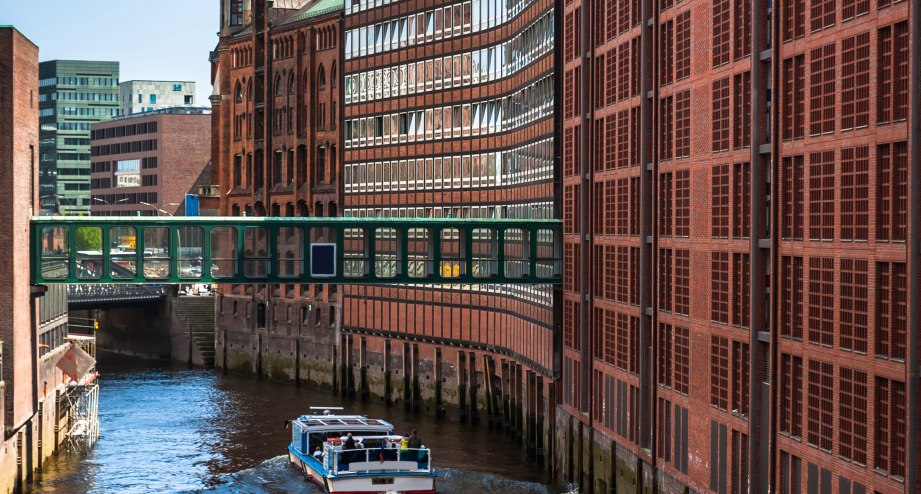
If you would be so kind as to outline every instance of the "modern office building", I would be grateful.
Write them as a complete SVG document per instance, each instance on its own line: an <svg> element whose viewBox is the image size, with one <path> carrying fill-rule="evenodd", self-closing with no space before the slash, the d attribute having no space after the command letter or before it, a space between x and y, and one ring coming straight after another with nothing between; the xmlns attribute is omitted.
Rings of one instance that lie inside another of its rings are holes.
<svg viewBox="0 0 921 494"><path fill-rule="evenodd" d="M189 81L166 81L132 80L119 83L119 115L124 115L182 106L190 107L195 105L195 93L196 83Z"/></svg>
<svg viewBox="0 0 921 494"><path fill-rule="evenodd" d="M118 114L119 98L118 80L119 74L119 62L60 60L40 62L38 96L40 132L39 188L43 213L57 212L63 214L88 214L90 207L90 128L92 124L110 119Z"/></svg>
<svg viewBox="0 0 921 494"><path fill-rule="evenodd" d="M287 0L267 1L222 0L221 40L212 55L213 95L212 153L214 185L206 202L218 194L222 216L338 216L340 209L339 95L342 74L338 71L343 0ZM237 372L253 373L287 381L310 382L331 386L338 371L337 339L341 308L340 294L335 285L303 285L294 283L278 285L255 284L222 287L217 297L216 340L216 366ZM304 263L304 232L291 229L273 240L289 260L278 264L279 271L295 275ZM253 253L269 248L264 230L247 229L247 248ZM318 232L313 240L330 238Z"/></svg>
<svg viewBox="0 0 921 494"><path fill-rule="evenodd" d="M918 3L905 1L604 1L572 0L563 7L563 196L565 271L562 402L557 423L564 423L557 461L566 477L598 492L630 490L648 492L910 493L919 491L919 266L919 52Z"/></svg>
<svg viewBox="0 0 921 494"><path fill-rule="evenodd" d="M555 183L556 86L556 5L552 0L402 2L358 0L347 2L345 13L343 84L344 211L349 217L557 218L558 191ZM346 366L368 374L372 392L419 410L429 408L475 422L483 418L510 431L512 436L525 443L531 457L550 460L559 368L559 314L563 307L559 291L547 286L345 286L341 345ZM383 249L378 245L377 256L420 255ZM534 243L553 239L528 239Z"/></svg>
<svg viewBox="0 0 921 494"><path fill-rule="evenodd" d="M198 186L210 184L210 167L211 111L206 109L178 107L116 117L110 121L94 124L91 129L91 213L95 216L133 216L138 213L150 216L183 214L182 204L187 193L197 193Z"/></svg>

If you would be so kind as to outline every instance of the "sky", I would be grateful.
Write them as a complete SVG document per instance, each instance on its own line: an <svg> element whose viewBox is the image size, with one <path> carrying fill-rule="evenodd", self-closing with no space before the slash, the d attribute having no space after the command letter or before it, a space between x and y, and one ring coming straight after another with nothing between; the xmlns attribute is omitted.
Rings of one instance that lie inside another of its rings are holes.
<svg viewBox="0 0 921 494"><path fill-rule="evenodd" d="M120 61L120 81L137 80L171 80L196 82L196 106L209 106L208 97L211 93L209 52L215 48L218 38L220 0L0 0L0 25L12 25L39 47L39 61L58 59Z"/></svg>

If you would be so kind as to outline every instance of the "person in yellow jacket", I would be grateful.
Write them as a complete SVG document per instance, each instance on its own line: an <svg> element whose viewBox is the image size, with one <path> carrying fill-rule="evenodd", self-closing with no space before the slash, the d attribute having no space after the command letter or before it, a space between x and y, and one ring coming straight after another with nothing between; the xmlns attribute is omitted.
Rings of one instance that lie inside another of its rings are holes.
<svg viewBox="0 0 921 494"><path fill-rule="evenodd" d="M400 442L400 449L403 450L408 450L409 438L408 434L404 434Z"/></svg>

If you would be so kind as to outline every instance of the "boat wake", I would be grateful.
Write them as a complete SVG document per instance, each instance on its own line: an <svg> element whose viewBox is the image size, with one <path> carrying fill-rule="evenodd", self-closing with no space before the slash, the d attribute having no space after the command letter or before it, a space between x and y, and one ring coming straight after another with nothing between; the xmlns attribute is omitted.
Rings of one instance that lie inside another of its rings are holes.
<svg viewBox="0 0 921 494"><path fill-rule="evenodd" d="M309 481L299 472L289 464L287 456L279 456L266 461L255 467L231 474L224 475L218 479L219 484L202 490L185 491L188 494L321 494L321 490ZM538 483L519 481L489 473L467 471L456 469L438 469L438 477L436 483L438 494L500 493L505 494L553 494L543 485Z"/></svg>

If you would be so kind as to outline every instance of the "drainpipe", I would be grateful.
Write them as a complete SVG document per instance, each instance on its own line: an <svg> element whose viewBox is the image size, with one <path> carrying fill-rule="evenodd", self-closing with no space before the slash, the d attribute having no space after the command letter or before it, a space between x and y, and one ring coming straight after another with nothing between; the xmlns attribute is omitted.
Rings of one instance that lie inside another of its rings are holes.
<svg viewBox="0 0 921 494"><path fill-rule="evenodd" d="M641 57L644 61L641 65L641 80L640 87L641 105L640 116L641 120L640 151L640 194L639 235L640 239L639 268L639 329L638 356L640 377L639 381L640 391L639 413L640 421L640 448L645 450L654 459L652 448L655 442L653 438L655 419L655 406L653 378L654 358L649 352L652 319L655 315L655 309L650 304L649 287L651 270L651 260L654 250L649 219L654 209L650 207L653 180L656 169L652 154L649 150L653 137L651 133L652 123L651 108L656 96L654 83L650 89L650 80L655 64L652 49L654 38L654 31L657 21L655 11L648 0L643 0L641 7Z"/></svg>
<svg viewBox="0 0 921 494"><path fill-rule="evenodd" d="M765 139L762 129L761 108L766 109L767 72L765 68L771 61L770 57L762 59L762 50L767 46L765 42L767 11L764 0L753 0L751 16L752 30L750 53L751 69L750 93L751 97L750 160L750 178L749 279L749 375L748 432L749 442L748 453L749 483L751 492L768 492L768 466L770 462L770 427L764 420L770 416L769 410L761 407L770 402L770 386L764 382L763 376L768 376L767 359L770 355L770 322L766 315L764 287L765 275L765 259L770 260L770 243L763 244L766 197L765 186L762 182L764 157L761 152L761 144Z"/></svg>
<svg viewBox="0 0 921 494"><path fill-rule="evenodd" d="M917 203L921 182L921 112L921 51L921 7L914 1L910 7L911 56L910 65L910 169L909 182L910 204L910 237L908 243L909 297L908 400L907 410L909 410L907 440L908 444L906 484L909 492L916 492L919 488L919 469L918 465L921 445L919 438L919 415L916 410L919 405L919 365L919 337L921 312L919 295L921 270L921 244L918 239L921 234L921 214Z"/></svg>
<svg viewBox="0 0 921 494"><path fill-rule="evenodd" d="M591 409L588 405L592 386L591 355L588 350L589 340L589 330L587 322L590 313L587 309L587 305L591 300L586 279L588 275L588 242L590 238L586 231L589 224L588 205L591 182L590 168L587 157L590 144L591 123L590 102L591 87L590 70L591 52L589 2L583 0L580 13L580 22L582 26L579 45L581 84L580 113L580 152L579 161L580 205L579 209L580 227L578 232L580 257L579 262L580 277L579 292L579 319L581 380L579 403L579 411L591 421Z"/></svg>

